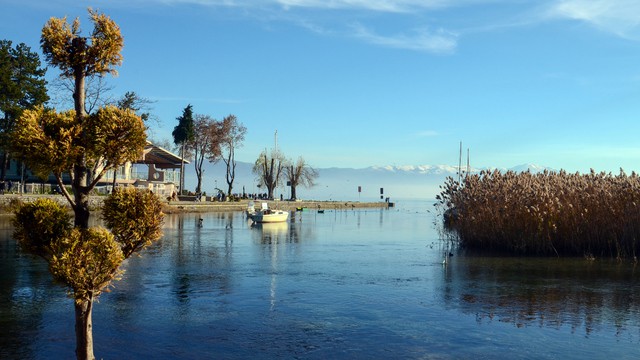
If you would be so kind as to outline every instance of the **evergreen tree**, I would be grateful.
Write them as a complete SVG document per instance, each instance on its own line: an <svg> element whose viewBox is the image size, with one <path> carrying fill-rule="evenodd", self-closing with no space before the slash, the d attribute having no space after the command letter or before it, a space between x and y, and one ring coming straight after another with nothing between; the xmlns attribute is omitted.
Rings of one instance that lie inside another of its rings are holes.
<svg viewBox="0 0 640 360"><path fill-rule="evenodd" d="M174 128L172 135L174 139L174 143L180 147L182 160L180 178L180 192L184 194L184 165L185 151L187 144L193 140L195 136L195 129L192 105L189 104L183 111L183 115L177 118L179 123Z"/></svg>
<svg viewBox="0 0 640 360"><path fill-rule="evenodd" d="M10 40L0 40L0 115L0 162L0 180L4 180L7 166L10 139L9 135L13 128L17 119L24 110L33 108L47 102L49 98L46 89L47 82L44 78L47 69L41 67L41 63L37 53L31 51L29 47L22 43L13 48Z"/></svg>

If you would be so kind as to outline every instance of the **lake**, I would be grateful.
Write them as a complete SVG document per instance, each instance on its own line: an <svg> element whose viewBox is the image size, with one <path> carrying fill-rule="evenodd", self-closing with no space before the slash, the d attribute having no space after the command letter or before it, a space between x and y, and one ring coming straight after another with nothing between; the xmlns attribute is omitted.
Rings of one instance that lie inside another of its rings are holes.
<svg viewBox="0 0 640 360"><path fill-rule="evenodd" d="M95 357L107 359L262 359L285 358L316 359L462 359L542 359L571 358L636 359L640 357L640 278L636 265L607 260L510 258L466 254L450 247L437 230L431 203L399 202L395 208L329 211L322 214L310 209L295 213L291 222L252 227L242 212L170 215L166 219L163 239L125 263L126 273L110 292L102 295L93 310ZM11 238L12 229L8 218L0 218L0 359L74 359L75 342L73 305L64 287L53 284L44 261L22 253Z"/></svg>

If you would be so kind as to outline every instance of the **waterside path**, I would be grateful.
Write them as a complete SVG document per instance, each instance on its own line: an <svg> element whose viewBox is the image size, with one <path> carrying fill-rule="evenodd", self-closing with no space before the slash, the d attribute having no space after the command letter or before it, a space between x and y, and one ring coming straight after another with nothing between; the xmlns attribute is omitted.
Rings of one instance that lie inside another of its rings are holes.
<svg viewBox="0 0 640 360"><path fill-rule="evenodd" d="M292 211L303 209L303 211L312 210L352 209L361 208L385 208L389 205L385 202L366 202L344 201L277 201L255 200L255 206L259 209L261 202L267 202L270 208ZM205 202L183 201L170 202L162 209L166 213L193 212L234 211L243 211L247 209L248 205L251 200L243 200L235 202Z"/></svg>
<svg viewBox="0 0 640 360"><path fill-rule="evenodd" d="M261 202L267 202L271 208L293 211L301 209L304 210L330 210L337 209L341 210L363 208L386 208L390 205L385 202L331 201L315 201L311 200L295 201L276 201L254 200L255 206L259 207ZM200 212L217 212L242 211L246 210L250 200L242 199L244 200L229 202L205 201L174 201L166 202L163 211L168 214L177 213ZM0 195L0 213L12 213L12 204L18 201L27 202L32 202L39 198L46 197L56 200L67 207L68 203L64 197L60 195L12 194ZM96 211L101 207L104 196L90 196L90 207Z"/></svg>

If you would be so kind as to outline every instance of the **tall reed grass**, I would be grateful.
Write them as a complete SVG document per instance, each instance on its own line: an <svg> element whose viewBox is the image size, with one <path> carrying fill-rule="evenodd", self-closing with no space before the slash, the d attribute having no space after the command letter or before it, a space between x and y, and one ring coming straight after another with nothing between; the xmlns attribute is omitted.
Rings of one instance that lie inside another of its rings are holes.
<svg viewBox="0 0 640 360"><path fill-rule="evenodd" d="M436 205L446 214L445 219L462 247L522 255L545 256L573 256L627 258L636 261L640 247L640 177L634 172L629 176L621 169L619 175L592 172L585 174L546 171L542 173L486 171L476 174L469 174L459 182L449 177L443 186Z"/></svg>

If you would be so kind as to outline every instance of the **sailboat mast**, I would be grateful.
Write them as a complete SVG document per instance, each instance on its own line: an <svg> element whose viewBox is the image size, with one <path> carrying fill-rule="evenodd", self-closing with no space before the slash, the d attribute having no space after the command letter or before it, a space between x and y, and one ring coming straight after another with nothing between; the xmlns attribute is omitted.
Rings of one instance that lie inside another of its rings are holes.
<svg viewBox="0 0 640 360"><path fill-rule="evenodd" d="M470 172L470 166L469 151L469 147L467 150L467 176Z"/></svg>
<svg viewBox="0 0 640 360"><path fill-rule="evenodd" d="M277 152L277 130L275 130L274 137L274 152Z"/></svg>
<svg viewBox="0 0 640 360"><path fill-rule="evenodd" d="M460 183L461 179L461 175L462 157L462 141L460 141L459 158L458 175L458 183Z"/></svg>

